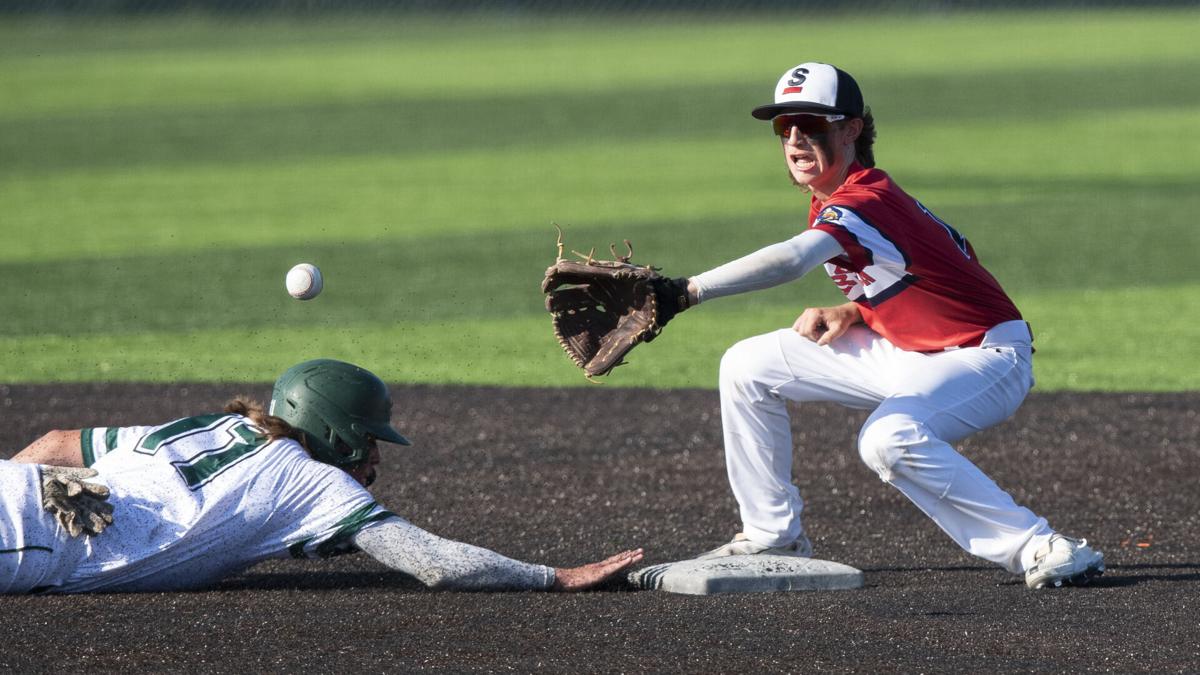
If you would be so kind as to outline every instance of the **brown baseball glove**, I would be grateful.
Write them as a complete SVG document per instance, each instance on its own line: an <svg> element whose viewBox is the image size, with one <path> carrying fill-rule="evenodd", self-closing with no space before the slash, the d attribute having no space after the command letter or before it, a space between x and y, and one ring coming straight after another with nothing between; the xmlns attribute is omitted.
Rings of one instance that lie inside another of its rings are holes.
<svg viewBox="0 0 1200 675"><path fill-rule="evenodd" d="M629 240L624 240L629 254L618 257L614 246L610 246L614 260L595 260L593 251L587 255L572 252L582 260L578 261L564 259L560 229L557 261L547 269L542 285L548 311L552 314L555 336L568 355L589 377L605 375L623 362L623 357L639 343L652 341L676 314L690 307L686 278L671 279L660 275L655 267L635 265L631 261L633 251Z"/></svg>

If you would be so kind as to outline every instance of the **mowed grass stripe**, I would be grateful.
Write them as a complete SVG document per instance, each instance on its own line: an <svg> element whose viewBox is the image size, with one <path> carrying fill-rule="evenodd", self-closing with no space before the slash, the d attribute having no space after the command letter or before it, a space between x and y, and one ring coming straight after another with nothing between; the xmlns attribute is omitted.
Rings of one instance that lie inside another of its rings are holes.
<svg viewBox="0 0 1200 675"><path fill-rule="evenodd" d="M72 173L51 178L11 180L1 194L14 240L0 252L0 260L45 260L119 256L133 250L141 252L191 251L235 246L308 245L418 238L446 233L529 232L552 231L551 223L575 224L660 222L748 216L763 210L797 210L796 223L805 218L803 196L789 191L773 139L756 135L749 142L597 144L586 142L550 149L518 147L503 152L484 150L406 160L381 157L302 163L236 166L213 164L162 171L138 169ZM702 172L678 170L684 155L692 162L701 153L723 157Z"/></svg>
<svg viewBox="0 0 1200 675"><path fill-rule="evenodd" d="M805 215L804 195L788 188L774 141L750 122L737 139L706 138L699 134L684 140L578 141L549 147L520 145L509 149L434 153L410 159L381 156L238 164L213 162L162 170L151 168L80 170L0 180L0 199L10 240L0 253L0 260L46 260L120 256L131 250L165 252L210 248L404 239L446 232L536 231L554 221L585 226L611 224L624 236L641 222L676 226L688 240L711 240L705 221L719 230L788 214L798 228ZM1196 241L1194 180L1200 173L1200 115L1171 110L1098 114L1089 112L1050 121L1014 123L999 134L989 126L893 124L880 120L879 160L900 182L934 209L972 235L999 229L1019 237L1035 233L1048 246L1077 249L1079 236L1102 238L1131 228L1171 240L1169 257ZM1141 135L1136 150L1116 152L1111 140L1135 126L1172 130ZM1058 233L1062 220L1087 223L1085 232ZM1188 275L1193 266L1184 264L1176 272ZM988 249L989 259L1005 253Z"/></svg>
<svg viewBox="0 0 1200 675"><path fill-rule="evenodd" d="M60 331L59 316L70 315L69 329L79 336L96 333L230 326L254 326L297 321L332 325L369 315L385 321L429 321L473 315L481 320L542 312L536 281L553 256L554 232L547 217L541 227L508 232L486 230L417 235L383 234L356 241L333 232L330 240L189 250L55 261L0 264L0 286L18 290L0 298L5 317L0 334L13 335ZM1200 237L1186 211L1200 206L1200 195L1185 195L1173 200L1159 191L1128 197L1118 192L1071 192L1061 189L1055 194L1000 204L985 197L943 205L936 195L924 200L971 238L987 265L1011 292L1169 285L1200 277L1190 260ZM682 221L618 221L567 225L567 247L586 251L627 235L636 242L637 260L656 262L670 273L691 274L791 235L802 227L803 202L773 213L751 217ZM719 312L742 305L791 307L837 300L826 280L816 275L800 284L709 305L704 312ZM298 259L315 262L325 270L329 289L317 303L297 304L281 293L282 274ZM1140 309L1147 322L1169 324L1187 319L1171 307L1161 316L1152 315L1153 308ZM986 192L987 186L945 176L929 184ZM1096 213L1125 214L1126 220L1097 222ZM1032 191L1035 186L1015 183L1005 188ZM775 186L773 192L789 194L787 187Z"/></svg>
<svg viewBox="0 0 1200 675"><path fill-rule="evenodd" d="M620 142L643 140L746 137L753 127L747 111L762 100L770 78L759 77L714 82L704 87L704 106L680 105L696 95L697 85L691 82L597 90L573 95L565 90L506 96L474 103L446 97L369 95L304 103L281 96L271 103L196 104L0 119L0 152L8 159L0 168L0 175L139 166L170 168L188 164L282 162L353 156L399 156L475 150L483 146L494 152L576 143L580 138ZM1150 77L1145 63L1116 64L1102 69L1042 66L991 78L972 72L922 76L896 76L873 82L864 77L870 103L883 125L948 125L949 131L971 131L988 124L998 124L1018 135L1024 125L1070 124L1077 115L1120 115L1125 112L1192 114L1200 101L1199 58L1155 64ZM1137 97L1113 97L1112 91L1141 91ZM1068 148L1064 138L1053 144Z"/></svg>
<svg viewBox="0 0 1200 675"><path fill-rule="evenodd" d="M1196 11L1153 11L1095 11L1084 13L1020 12L853 16L789 22L774 14L748 18L644 16L631 21L602 18L543 20L497 15L450 21L404 16L358 19L235 21L193 19L137 22L8 20L0 23L0 66L0 116L177 105L205 105L286 99L301 103L400 93L466 100L502 98L516 92L586 92L644 84L690 83L706 87L745 77L762 78L762 67L796 60L794 35L801 30L822 34L821 52L828 61L855 64L858 71L880 80L924 74L940 77L953 71L1010 76L1014 69L1048 63L1067 68L1094 68L1140 61L1196 60L1190 41L1200 24Z"/></svg>
<svg viewBox="0 0 1200 675"><path fill-rule="evenodd" d="M21 357L5 360L5 381L56 381L68 373L76 381L158 381L164 372L184 381L271 381L280 367L318 354L367 364L387 379L398 382L491 384L521 386L583 386L587 384L553 339L546 315L481 321L469 318L422 323L366 322L306 329L285 326L99 335L89 337L84 350L71 335L0 336L0 351ZM1177 364L1200 362L1200 328L1194 321L1163 326L1128 322L1131 306L1159 315L1198 296L1200 283L1168 287L1018 295L1017 299L1035 328L1037 390L1167 391L1193 389L1200 385L1195 369L1181 368ZM661 339L637 349L606 383L617 386L644 387L715 386L719 360L725 349L742 338L787 326L794 317L789 311L744 307L727 313L698 312L682 315Z"/></svg>
<svg viewBox="0 0 1200 675"><path fill-rule="evenodd" d="M1068 287L1060 290L1018 294L1014 297L1035 331L1037 390L1154 391L1196 390L1200 385L1200 371L1194 366L1200 362L1200 324L1194 320L1200 283L1119 288L1099 290Z"/></svg>
<svg viewBox="0 0 1200 675"><path fill-rule="evenodd" d="M98 335L233 328L269 328L284 325L303 331L329 330L343 324L434 324L471 318L483 323L514 317L546 317L540 278L556 256L556 231L547 223L539 230L511 233L448 234L395 241L382 240L314 246L253 247L161 255L139 255L49 263L0 265L0 287L23 289L0 297L0 308L8 319L0 324L0 336L59 334L87 341ZM637 259L653 260L669 269L701 268L685 261L686 251L671 228L646 224L630 228ZM803 283L744 298L751 306L793 305L795 298L837 300L836 291L828 280L815 277ZM285 294L282 283L287 270L298 260L313 262L322 269L326 291L310 302L298 302ZM567 247L586 250L595 246L606 254L612 228L567 228ZM742 228L743 237L766 244L790 232L787 221ZM729 302L710 306L717 313L745 304ZM731 258L744 250L729 247L717 253ZM709 250L710 267L721 260Z"/></svg>
<svg viewBox="0 0 1200 675"><path fill-rule="evenodd" d="M71 315L69 330L76 335L287 323L332 325L369 316L384 321L426 322L474 316L482 321L544 312L537 282L555 254L555 233L548 214L539 227L525 223L523 229L475 228L404 234L401 230L355 239L338 235L281 244L264 240L256 244L61 260L0 263L0 287L22 290L0 296L0 309L8 319L0 325L0 336L60 332L58 316ZM999 202L985 197L942 204L936 194L924 202L970 237L985 264L1011 293L1166 286L1200 280L1200 270L1190 264L1200 239L1187 207L1200 209L1200 195L1169 196L1152 190L1130 196L1117 192L1060 188L1052 194L1037 193L1033 183L1013 183L1005 188L1024 192L1020 201ZM694 274L803 230L806 205L797 193L776 212L682 221L619 219L605 222L564 220L567 249L602 251L626 236L635 242L635 260L656 263L669 274ZM719 312L741 306L793 308L840 299L820 273L801 282L708 305L703 311ZM296 303L281 291L285 270L301 259L318 264L325 272L327 291L314 303ZM983 190L971 181L947 176L928 180L942 189ZM1169 324L1187 319L1170 307L1163 316L1145 315L1150 322ZM1097 213L1125 214L1125 219L1097 222ZM780 184L772 191L787 196L794 191Z"/></svg>

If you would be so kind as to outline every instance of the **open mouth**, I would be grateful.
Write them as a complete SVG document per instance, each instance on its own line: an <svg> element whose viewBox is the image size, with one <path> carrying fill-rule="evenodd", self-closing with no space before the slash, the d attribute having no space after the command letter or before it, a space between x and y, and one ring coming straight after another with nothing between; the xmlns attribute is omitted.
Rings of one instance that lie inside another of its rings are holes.
<svg viewBox="0 0 1200 675"><path fill-rule="evenodd" d="M795 168L802 171L807 171L813 169L816 163L813 157L806 155L793 155L788 158L791 165Z"/></svg>

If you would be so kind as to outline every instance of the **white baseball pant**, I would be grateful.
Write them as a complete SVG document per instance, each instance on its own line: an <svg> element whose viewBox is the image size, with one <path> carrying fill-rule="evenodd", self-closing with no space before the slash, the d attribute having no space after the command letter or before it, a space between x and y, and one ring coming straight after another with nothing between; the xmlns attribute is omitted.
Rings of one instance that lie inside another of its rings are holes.
<svg viewBox="0 0 1200 675"><path fill-rule="evenodd" d="M728 475L748 539L769 546L782 546L802 536L802 500L792 480L792 437L786 401L831 401L853 408L874 409L858 435L861 459L885 481L896 487L964 549L1018 574L1032 565L1032 553L1053 534L1046 521L1020 505L950 444L1013 415L1033 385L1031 335L1023 320L1000 324L987 333L980 347L925 353L904 351L863 325L855 326L828 346L820 346L788 328L741 341L726 352L720 367L720 392Z"/></svg>

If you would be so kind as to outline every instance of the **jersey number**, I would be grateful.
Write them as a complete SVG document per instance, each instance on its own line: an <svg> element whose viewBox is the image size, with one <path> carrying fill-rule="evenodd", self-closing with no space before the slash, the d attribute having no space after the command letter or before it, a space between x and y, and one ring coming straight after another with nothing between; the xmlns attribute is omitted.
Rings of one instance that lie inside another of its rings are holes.
<svg viewBox="0 0 1200 675"><path fill-rule="evenodd" d="M161 428L143 438L136 446L136 451L150 455L182 439L198 434L210 434L216 436L216 441L225 440L224 444L200 452L188 459L171 462L191 491L199 488L239 461L253 454L269 443L269 439L256 433L249 425L239 422L226 426L218 432L221 420L228 420L230 416L223 414L213 414L182 419ZM222 440L221 435L228 437Z"/></svg>
<svg viewBox="0 0 1200 675"><path fill-rule="evenodd" d="M943 227L952 240L955 245L967 259L971 259L969 244L966 238L953 227L935 215L922 204L918 200L917 205L923 213Z"/></svg>

